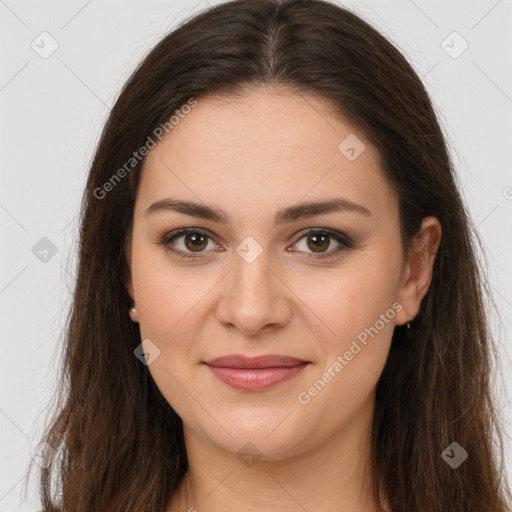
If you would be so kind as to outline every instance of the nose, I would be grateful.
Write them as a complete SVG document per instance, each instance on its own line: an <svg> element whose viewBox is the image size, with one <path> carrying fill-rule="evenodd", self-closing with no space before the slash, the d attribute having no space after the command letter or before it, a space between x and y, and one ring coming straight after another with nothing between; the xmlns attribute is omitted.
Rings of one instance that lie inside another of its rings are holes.
<svg viewBox="0 0 512 512"><path fill-rule="evenodd" d="M286 285L282 276L275 270L270 267L264 251L256 260L249 262L236 255L233 262L234 267L225 278L221 297L217 310L218 320L227 327L235 327L247 335L256 335L264 331L274 330L287 324L291 316L291 291Z"/></svg>

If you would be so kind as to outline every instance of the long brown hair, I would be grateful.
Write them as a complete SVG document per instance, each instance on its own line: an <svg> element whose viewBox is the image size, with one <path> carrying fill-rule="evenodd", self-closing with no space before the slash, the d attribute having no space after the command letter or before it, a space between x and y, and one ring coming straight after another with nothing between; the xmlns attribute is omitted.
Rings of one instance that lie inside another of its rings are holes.
<svg viewBox="0 0 512 512"><path fill-rule="evenodd" d="M444 232L434 267L431 285L409 330L395 328L388 360L377 386L372 438L372 464L376 507L382 511L380 494L384 489L394 512L503 512L511 493L503 473L503 445L501 427L489 380L497 354L487 320L487 289L476 249L478 238L464 204L442 132L426 89L408 61L386 38L353 12L323 0L234 0L204 10L169 33L152 49L127 81L108 117L90 169L81 209L77 279L67 325L58 405L42 440L48 443L40 476L41 499L45 511L100 512L162 511L188 468L181 420L159 391L145 366L133 354L141 341L139 327L128 316L130 300L124 284L127 275L126 242L131 229L135 197L143 159L136 152L183 106L208 94L236 96L255 86L273 87L299 94L314 94L325 98L335 111L361 130L380 153L384 173L399 195L400 225L404 247L408 247L426 215L439 218ZM454 441L467 452L468 458L455 469L441 455Z"/></svg>

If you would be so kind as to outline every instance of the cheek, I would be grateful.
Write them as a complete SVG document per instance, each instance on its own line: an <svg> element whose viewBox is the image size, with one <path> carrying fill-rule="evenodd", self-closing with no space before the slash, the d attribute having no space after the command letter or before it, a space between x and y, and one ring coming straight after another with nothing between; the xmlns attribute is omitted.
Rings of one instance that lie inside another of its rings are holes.
<svg viewBox="0 0 512 512"><path fill-rule="evenodd" d="M192 268L180 267L170 262L163 248L144 247L141 242L138 251L133 252L132 269L132 277L136 293L137 307L139 314L139 320L142 336L157 339L165 343L173 339L181 339L193 330L199 327L198 323L190 320L201 311L201 303L207 291L213 288L216 282L215 276L210 272L200 273Z"/></svg>
<svg viewBox="0 0 512 512"><path fill-rule="evenodd" d="M200 422L200 406L190 397L201 396L200 390L195 389L196 372L199 366L197 351L198 340L202 338L201 334L205 320L202 316L206 302L205 294L215 283L214 278L210 284L205 274L204 280L198 277L192 278L190 273L175 270L170 272L169 268L159 268L154 262L145 264L142 258L134 263L132 273L134 282L138 282L137 301L141 339L150 339L159 350L158 355L148 367L150 373L156 385L166 400L177 413L181 417L192 423Z"/></svg>
<svg viewBox="0 0 512 512"><path fill-rule="evenodd" d="M326 272L323 278L320 273L316 279L304 278L297 280L294 291L322 321L319 325L327 340L332 340L325 349L329 351L342 349L349 342L381 319L381 315L387 315L384 321L385 327L379 322L377 327L384 332L386 338L392 333L396 308L392 307L396 297L399 268L386 263L384 257L368 254L359 263Z"/></svg>
<svg viewBox="0 0 512 512"><path fill-rule="evenodd" d="M295 398L299 408L307 417L314 418L316 422L332 426L333 430L349 421L372 396L387 359L390 347L398 305L394 300L394 283L384 271L385 266L360 273L354 269L326 288L327 292L321 296L317 288L317 305L315 310L329 328L315 339L321 354L315 371L297 392Z"/></svg>
<svg viewBox="0 0 512 512"><path fill-rule="evenodd" d="M321 330L316 339L321 354L314 374L296 396L297 402L316 418L321 417L329 424L343 424L357 411L373 392L387 359L393 334L396 314L400 307L395 301L399 271L398 265L389 265L390 255L368 252L358 263L331 273L329 279L309 281L309 288L303 280L303 289L298 291L299 295L309 290L309 299L305 301L321 319L326 328Z"/></svg>

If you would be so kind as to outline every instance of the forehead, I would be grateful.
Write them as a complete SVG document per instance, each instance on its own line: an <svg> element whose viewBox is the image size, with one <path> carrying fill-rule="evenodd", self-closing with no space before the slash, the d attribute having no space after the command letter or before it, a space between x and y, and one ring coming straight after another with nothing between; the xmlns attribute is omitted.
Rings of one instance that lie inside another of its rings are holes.
<svg viewBox="0 0 512 512"><path fill-rule="evenodd" d="M241 97L207 97L198 99L196 104L149 153L145 159L137 199L140 208L165 197L170 197L223 206L225 210L249 220L260 217L265 209L269 216L284 206L304 201L313 201L336 197L343 197L369 208L376 216L396 213L397 198L383 176L379 154L360 131L330 109L325 99L313 96L254 90Z"/></svg>

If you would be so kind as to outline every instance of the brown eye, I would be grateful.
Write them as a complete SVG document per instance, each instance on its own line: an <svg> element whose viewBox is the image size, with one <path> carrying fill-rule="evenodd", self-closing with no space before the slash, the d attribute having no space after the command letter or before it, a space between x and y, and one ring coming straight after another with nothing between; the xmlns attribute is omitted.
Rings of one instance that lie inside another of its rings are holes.
<svg viewBox="0 0 512 512"><path fill-rule="evenodd" d="M296 249L293 251L299 251L306 252L308 258L317 259L326 258L337 255L341 251L352 248L353 244L351 240L343 234L336 231L329 230L325 229L311 229L301 233L301 237L295 244ZM332 247L333 239L336 245ZM306 238L305 244L301 241ZM302 243L305 247L301 247Z"/></svg>
<svg viewBox="0 0 512 512"><path fill-rule="evenodd" d="M207 237L199 233L195 233L193 234L188 234L184 235L184 241L186 248L192 251L200 250L204 249L207 245Z"/></svg>
<svg viewBox="0 0 512 512"><path fill-rule="evenodd" d="M187 258L201 257L203 253L207 252L208 242L212 242L209 249L215 249L216 245L211 236L205 231L195 228L190 228L188 229L183 229L165 236L160 243L168 248L168 250L180 257Z"/></svg>
<svg viewBox="0 0 512 512"><path fill-rule="evenodd" d="M310 235L307 237L308 241L308 247L310 248L315 252L322 252L328 248L330 244L330 236L323 234L317 234L313 235Z"/></svg>

